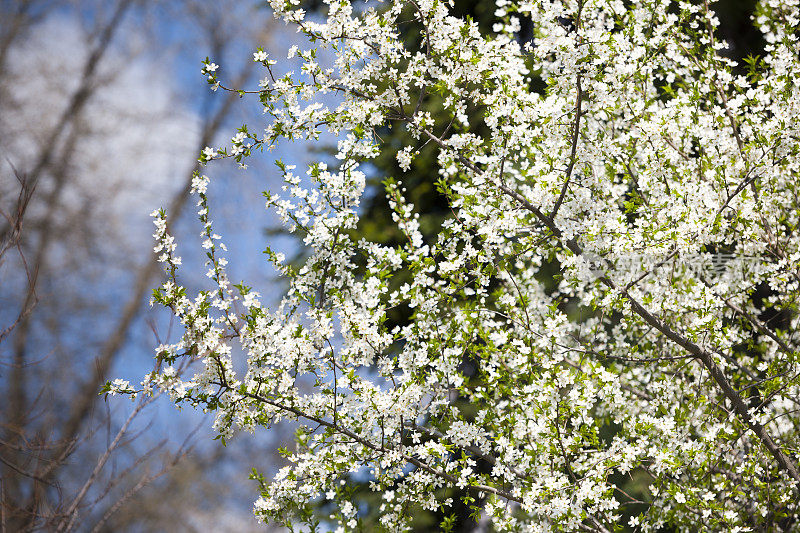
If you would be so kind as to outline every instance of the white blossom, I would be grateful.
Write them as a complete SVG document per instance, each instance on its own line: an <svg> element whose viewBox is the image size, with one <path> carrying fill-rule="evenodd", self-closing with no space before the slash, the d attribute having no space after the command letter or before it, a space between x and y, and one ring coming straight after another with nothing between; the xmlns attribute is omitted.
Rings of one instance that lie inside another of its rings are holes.
<svg viewBox="0 0 800 533"><path fill-rule="evenodd" d="M485 36L475 23L452 16L447 1L393 1L355 8L346 0L329 0L326 18L308 18L295 1L271 0L275 15L297 26L313 47L289 50L302 67L279 78L266 77L259 97L269 121L261 138L241 128L226 155L242 160L256 147L272 148L283 139L318 139L325 129L337 137L336 165L311 164L305 176L278 160L284 183L279 193L266 192L266 205L302 240L306 260L298 267L267 247L266 257L289 288L280 302L267 308L249 287L230 283L222 239L212 231L205 175L194 178L210 287L191 295L179 284L176 248L163 211L155 212L157 251L169 277L153 298L171 311L184 328L181 340L158 350L164 364L142 386L167 390L175 401L216 412L215 429L223 439L288 419L300 424L295 446L273 481L262 480L254 510L259 519L297 520L296 512L322 496L337 503L331 518L342 531L360 528L357 507L342 488L345 478L362 468L369 470L371 489L382 493L380 525L398 531L408 524L407 505L446 512L453 500L438 500L441 487L454 487L500 531L611 530L633 503L613 480L637 475L647 484L648 509L627 522L643 531L707 527L711 530L774 526L767 508L798 517L798 335L798 296L800 145L800 57L795 27L800 17L797 2L770 0L759 5L756 22L769 45L752 77L737 76L714 31L717 18L706 3L653 1L497 1L497 25ZM416 152L430 143L438 150L430 176L447 198L452 212L435 240L428 239L401 182L385 180L393 221L405 240L395 247L354 238L371 159L386 151L407 171ZM406 127L417 144L400 148L383 142L376 126ZM515 37L525 16L535 27L534 43L522 46ZM763 323L759 313L768 307L784 310L782 327ZM387 313L401 306L412 311L409 322L388 327ZM403 25L415 25L424 45L406 40ZM183 360L196 372L186 377L168 370ZM244 372L234 372L233 352L247 355ZM532 91L532 75L546 82L546 90Z"/></svg>

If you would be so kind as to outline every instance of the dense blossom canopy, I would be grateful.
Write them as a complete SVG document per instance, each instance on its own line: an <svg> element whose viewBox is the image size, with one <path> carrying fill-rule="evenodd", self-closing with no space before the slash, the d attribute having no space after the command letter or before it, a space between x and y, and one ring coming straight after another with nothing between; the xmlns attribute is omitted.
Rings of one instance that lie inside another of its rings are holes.
<svg viewBox="0 0 800 533"><path fill-rule="evenodd" d="M285 140L316 139L326 130L338 137L337 165L319 162L302 171L279 162L286 186L266 202L302 240L308 258L298 267L267 247L267 257L290 287L278 306L267 308L253 289L229 281L225 246L212 228L206 175L194 178L211 288L190 296L178 280L179 259L162 210L156 213L157 247L169 277L154 298L178 317L186 332L177 343L158 348L159 367L137 388L119 380L106 390L136 394L163 387L177 402L216 411L216 428L223 438L288 419L300 421L295 449L286 453L290 465L262 484L256 516L297 523L320 498L336 503L335 519L345 531L359 528L359 508L343 480L358 471L382 497L380 523L388 530L403 530L416 508L445 510L454 504L435 489L458 486L473 509L499 531L611 531L619 524L649 532L663 527L736 531L800 527L799 313L800 119L800 9L796 0L765 0L753 19L767 42L764 56L741 66L726 58L712 7L700 0L497 0L497 22L487 36L471 21L451 16L447 0L399 0L353 5L347 0L327 0L325 17L307 15L294 0L271 0L275 13L308 37L307 45L290 49L299 71L281 76L265 51L254 52L265 78L254 92L270 121L257 130L242 128L228 148L207 148L200 159L245 158ZM400 181L385 177L395 222L408 239L399 247L385 246L354 238L370 158L391 149L404 169L427 142L440 149L429 178L448 199L452 211L435 240L425 238ZM419 143L401 148L383 142L377 128L406 128ZM203 71L212 87L229 90L217 65L207 61ZM401 306L411 311L408 323L388 325L387 311ZM637 476L647 488L632 495L618 481ZM392 285L399 272L411 272L408 284ZM235 373L233 360L246 357L246 371ZM534 28L527 43L520 38L522 25ZM416 26L420 39L406 38L408 26Z"/></svg>

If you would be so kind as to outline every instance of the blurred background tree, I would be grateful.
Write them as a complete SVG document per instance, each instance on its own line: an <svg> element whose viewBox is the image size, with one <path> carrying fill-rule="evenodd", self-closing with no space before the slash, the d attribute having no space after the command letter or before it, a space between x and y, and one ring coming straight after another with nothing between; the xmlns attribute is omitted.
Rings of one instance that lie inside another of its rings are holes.
<svg viewBox="0 0 800 533"><path fill-rule="evenodd" d="M257 46L270 47L276 32L269 11L254 2L185 0L0 0L0 425L0 531L57 530L139 531L248 530L257 528L249 507L251 500L238 493L232 506L229 492L250 482L232 475L224 462L254 459L228 452L223 462L216 446L193 450L192 427L170 427L170 413L157 403L132 405L129 410L111 411L98 392L113 372L142 376L153 363L153 351L170 327L147 312L149 296L163 275L152 256L150 211L161 206L168 208L179 227L200 150L230 135L251 110L234 105L236 95L210 92L199 71L206 55L225 65L226 73L240 85L252 81L251 51ZM267 464L277 458L261 456L258 461Z"/></svg>

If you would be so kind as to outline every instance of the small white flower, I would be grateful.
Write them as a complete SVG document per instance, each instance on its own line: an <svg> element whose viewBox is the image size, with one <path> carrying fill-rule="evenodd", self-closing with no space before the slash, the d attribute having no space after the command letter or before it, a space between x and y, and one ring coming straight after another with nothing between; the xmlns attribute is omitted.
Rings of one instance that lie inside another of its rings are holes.
<svg viewBox="0 0 800 533"><path fill-rule="evenodd" d="M413 158L412 152L413 148L411 146L407 146L401 150L397 152L396 158L400 167L404 171L409 171Z"/></svg>

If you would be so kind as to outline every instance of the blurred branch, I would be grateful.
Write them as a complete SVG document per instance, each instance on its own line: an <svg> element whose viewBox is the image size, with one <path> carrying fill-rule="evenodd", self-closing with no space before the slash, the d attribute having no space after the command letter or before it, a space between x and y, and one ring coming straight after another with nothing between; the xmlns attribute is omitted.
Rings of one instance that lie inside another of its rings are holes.
<svg viewBox="0 0 800 533"><path fill-rule="evenodd" d="M90 475L69 506L64 517L57 527L57 531L66 531L71 529L77 517L78 508L90 488L94 483L110 457L119 444L122 438L126 433L131 423L140 412L148 405L154 401L155 397L151 397L140 401L117 433L113 441L107 448L96 464Z"/></svg>
<svg viewBox="0 0 800 533"><path fill-rule="evenodd" d="M12 214L8 214L0 209L0 214L7 220L7 225L0 234L0 265L2 265L4 255L10 248L16 248L28 279L29 286L33 286L31 275L23 253L19 245L21 237L24 216L35 190L35 185L31 185L25 176L21 175L13 165L8 161L20 186L20 190L17 198L15 207ZM36 300L34 292L33 301L23 307L13 323L0 332L0 344L8 335L32 310Z"/></svg>
<svg viewBox="0 0 800 533"><path fill-rule="evenodd" d="M17 247L20 241L23 219L31 199L35 191L35 184L31 184L27 177L21 174L7 158L5 159L11 167L15 177L19 183L20 189L13 214L9 214L0 209L0 213L6 220L7 224L0 233L0 265L5 252L13 247Z"/></svg>
<svg viewBox="0 0 800 533"><path fill-rule="evenodd" d="M80 84L77 90L73 93L67 106L61 114L54 127L43 144L43 148L29 174L29 179L35 184L38 180L43 170L51 164L55 145L69 124L79 115L89 100L94 91L94 82L98 67L110 44L112 39L127 11L135 0L120 0L110 20L101 32L96 45L91 52L85 63L80 79Z"/></svg>
<svg viewBox="0 0 800 533"><path fill-rule="evenodd" d="M23 35L25 31L42 19L44 15L48 12L47 7L53 5L55 2L48 0L39 3L34 0L19 0L15 2L7 0L3 0L2 5L2 11L6 13L3 22L3 31L0 37L0 72L3 72L9 51L16 40ZM15 9L8 9L6 4L15 4ZM40 7L40 11L36 11L36 7Z"/></svg>
<svg viewBox="0 0 800 533"><path fill-rule="evenodd" d="M170 461L163 466L161 470L152 475L146 475L141 478L137 484L132 487L110 507L99 521L94 526L92 533L99 532L111 516L115 513L144 487L161 477L172 469L191 452L192 448L189 443L196 434L200 426L198 425L186 438L176 453L174 453Z"/></svg>

